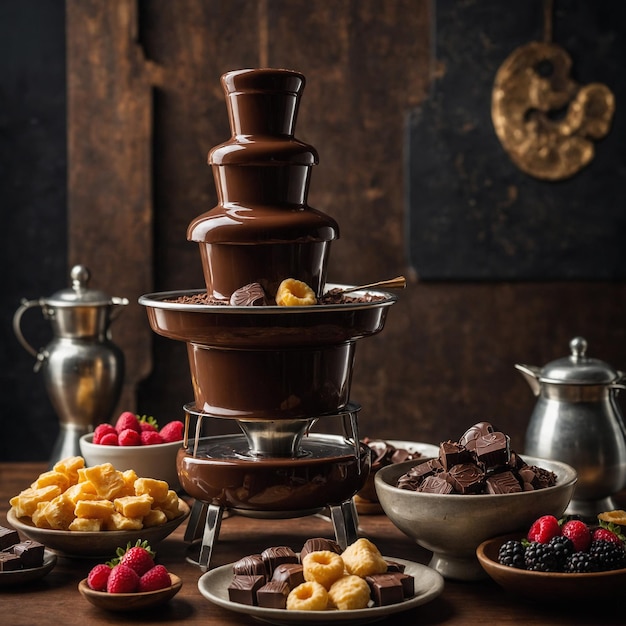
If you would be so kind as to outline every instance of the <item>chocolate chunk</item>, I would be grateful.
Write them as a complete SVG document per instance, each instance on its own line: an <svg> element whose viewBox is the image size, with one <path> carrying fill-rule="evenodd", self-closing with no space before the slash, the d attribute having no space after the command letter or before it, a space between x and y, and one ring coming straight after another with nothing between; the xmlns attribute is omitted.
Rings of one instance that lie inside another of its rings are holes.
<svg viewBox="0 0 626 626"><path fill-rule="evenodd" d="M228 586L229 601L252 606L255 606L257 602L257 591L265 584L265 580L264 576L235 575Z"/></svg>
<svg viewBox="0 0 626 626"><path fill-rule="evenodd" d="M477 438L494 432L493 426L488 422L479 422L468 429L459 440L459 444L472 452L475 448L475 442Z"/></svg>
<svg viewBox="0 0 626 626"><path fill-rule="evenodd" d="M14 545L11 549L13 553L21 558L23 568L28 568L39 567L43 565L44 555L44 545L38 542L31 540L26 540Z"/></svg>
<svg viewBox="0 0 626 626"><path fill-rule="evenodd" d="M375 606L386 606L402 602L404 598L404 593L402 583L392 574L384 573L369 575L365 579L370 588L370 594Z"/></svg>
<svg viewBox="0 0 626 626"><path fill-rule="evenodd" d="M474 494L482 491L485 477L484 472L480 470L478 466L472 463L465 463L453 466L449 471L447 479L452 485L457 493L462 494Z"/></svg>
<svg viewBox="0 0 626 626"><path fill-rule="evenodd" d="M487 493L492 494L516 493L522 491L522 487L519 481L511 470L494 474L488 477L486 481L486 485Z"/></svg>
<svg viewBox="0 0 626 626"><path fill-rule="evenodd" d="M557 480L556 474L549 470L535 466L527 466L526 470L532 471L534 475L533 479L529 481L534 489L541 489L553 486L556 484ZM527 482L526 478L529 474L525 473L524 481ZM520 475L523 470L520 470Z"/></svg>
<svg viewBox="0 0 626 626"><path fill-rule="evenodd" d="M235 306L262 306L267 305L267 300L265 292L262 286L258 283L251 283L240 288L233 292L230 298L230 305Z"/></svg>
<svg viewBox="0 0 626 626"><path fill-rule="evenodd" d="M298 563L298 558L294 551L290 547L284 546L277 547L271 547L266 549L261 553L261 557L265 565L267 575L271 578L276 567L281 564L288 563Z"/></svg>
<svg viewBox="0 0 626 626"><path fill-rule="evenodd" d="M439 447L439 459L444 469L447 470L453 466L471 461L471 455L465 448L456 442L448 441L441 443Z"/></svg>
<svg viewBox="0 0 626 626"><path fill-rule="evenodd" d="M20 542L19 536L16 530L0 526L0 551L8 548Z"/></svg>
<svg viewBox="0 0 626 626"><path fill-rule="evenodd" d="M300 563L308 553L320 551L330 551L341 555L342 551L340 547L335 541L324 538L311 538L306 541L303 546L300 553Z"/></svg>
<svg viewBox="0 0 626 626"><path fill-rule="evenodd" d="M446 479L439 475L432 476L428 476L416 490L420 492L438 494L448 494L453 492L453 487Z"/></svg>
<svg viewBox="0 0 626 626"><path fill-rule="evenodd" d="M405 565L401 563L394 561L386 561L387 565L387 571L388 573L392 573L396 572L399 573L403 573L405 569Z"/></svg>
<svg viewBox="0 0 626 626"><path fill-rule="evenodd" d="M483 464L488 469L508 464L510 459L509 437L503 433L499 432L495 432L480 437L476 439L475 455L478 462Z"/></svg>
<svg viewBox="0 0 626 626"><path fill-rule="evenodd" d="M402 584L404 596L405 598L409 598L413 597L415 593L415 588L414 577L403 572L398 573L394 573L394 575L400 582Z"/></svg>
<svg viewBox="0 0 626 626"><path fill-rule="evenodd" d="M260 554L254 554L243 557L233 564L233 572L235 575L250 576L263 576L264 580L267 578L268 574L264 560Z"/></svg>
<svg viewBox="0 0 626 626"><path fill-rule="evenodd" d="M285 609L290 589L287 583L283 581L272 580L257 590L257 600L258 606L268 608Z"/></svg>
<svg viewBox="0 0 626 626"><path fill-rule="evenodd" d="M8 552L0 552L0 572L14 571L17 570L22 569L22 562L21 557L12 553Z"/></svg>
<svg viewBox="0 0 626 626"><path fill-rule="evenodd" d="M284 563L279 565L275 568L272 576L272 580L287 583L290 589L292 589L300 584L304 582L303 567L301 564L295 563Z"/></svg>

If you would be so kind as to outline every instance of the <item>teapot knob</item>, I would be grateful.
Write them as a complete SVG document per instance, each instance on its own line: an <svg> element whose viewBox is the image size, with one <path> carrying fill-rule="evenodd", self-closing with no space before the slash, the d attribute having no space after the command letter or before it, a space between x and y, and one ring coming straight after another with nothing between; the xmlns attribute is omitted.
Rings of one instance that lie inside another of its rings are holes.
<svg viewBox="0 0 626 626"><path fill-rule="evenodd" d="M570 342L571 357L574 362L580 361L585 357L587 348L587 341L582 337L574 337Z"/></svg>
<svg viewBox="0 0 626 626"><path fill-rule="evenodd" d="M75 265L71 270L70 274L72 281L72 287L75 292L79 293L85 290L89 281L90 277L90 271L86 266L82 265Z"/></svg>

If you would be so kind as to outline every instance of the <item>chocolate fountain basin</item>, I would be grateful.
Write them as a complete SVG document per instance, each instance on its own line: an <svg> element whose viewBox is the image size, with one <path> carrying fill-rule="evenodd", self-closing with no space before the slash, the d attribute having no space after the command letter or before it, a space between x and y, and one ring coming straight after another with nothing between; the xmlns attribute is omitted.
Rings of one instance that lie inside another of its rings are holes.
<svg viewBox="0 0 626 626"><path fill-rule="evenodd" d="M302 439L298 457L257 457L247 454L248 442L244 435L235 434L202 438L198 440L197 450L180 448L177 459L177 469L182 488L190 495L200 501L237 511L272 512L294 515L300 512L308 513L332 505L337 505L348 500L364 485L370 470L371 456L368 447L359 442L358 457L354 444L337 435L311 434Z"/></svg>
<svg viewBox="0 0 626 626"><path fill-rule="evenodd" d="M354 292L356 296L368 294L379 298L375 301L295 307L273 306L240 306L192 304L178 300L203 293L204 290L163 292L141 296L138 302L146 307L151 328L161 336L186 342L196 409L214 417L237 419L299 419L340 411L348 404L356 340L376 334L383 329L389 307L398 300L395 295L381 291ZM326 284L327 289L347 286Z"/></svg>

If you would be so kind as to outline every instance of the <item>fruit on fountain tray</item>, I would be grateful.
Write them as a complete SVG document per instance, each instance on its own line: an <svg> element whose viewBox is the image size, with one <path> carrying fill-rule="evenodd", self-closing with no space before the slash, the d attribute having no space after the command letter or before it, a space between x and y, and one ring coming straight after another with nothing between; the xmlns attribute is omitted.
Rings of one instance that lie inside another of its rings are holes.
<svg viewBox="0 0 626 626"><path fill-rule="evenodd" d="M626 540L619 525L604 520L603 517L610 517L610 512L598 515L598 525L591 525L579 519L557 519L550 515L542 516L533 522L525 538L520 540L510 539L503 543L498 552L498 563L516 568L542 572L587 573L608 571L626 568Z"/></svg>
<svg viewBox="0 0 626 626"><path fill-rule="evenodd" d="M129 446L150 445L182 441L183 437L184 424L179 420L175 420L168 423L160 429L155 419L147 416L138 416L128 410L120 414L114 426L107 423L98 425L94 431L93 444L117 446Z"/></svg>

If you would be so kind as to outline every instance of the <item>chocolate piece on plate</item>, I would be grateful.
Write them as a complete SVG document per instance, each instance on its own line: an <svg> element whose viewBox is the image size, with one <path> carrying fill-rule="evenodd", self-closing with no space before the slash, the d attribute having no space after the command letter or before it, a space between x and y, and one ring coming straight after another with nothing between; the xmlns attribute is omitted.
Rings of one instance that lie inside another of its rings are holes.
<svg viewBox="0 0 626 626"><path fill-rule="evenodd" d="M471 460L471 455L463 446L456 442L448 441L440 442L439 451L439 459L444 469L447 470L455 465L472 461Z"/></svg>
<svg viewBox="0 0 626 626"><path fill-rule="evenodd" d="M500 432L495 432L480 437L476 439L475 455L478 462L483 464L487 469L497 467L508 464L510 459L510 440L508 436Z"/></svg>
<svg viewBox="0 0 626 626"><path fill-rule="evenodd" d="M555 473L547 469L536 466L531 466L531 467L535 473L535 479L533 482L533 487L536 489L542 489L553 486L557 483L557 477Z"/></svg>
<svg viewBox="0 0 626 626"><path fill-rule="evenodd" d="M267 300L265 292L262 286L258 283L251 283L240 288L233 292L230 298L230 305L235 306L263 306L267 304Z"/></svg>
<svg viewBox="0 0 626 626"><path fill-rule="evenodd" d="M21 557L10 552L0 552L0 572L14 571L22 569L22 562Z"/></svg>
<svg viewBox="0 0 626 626"><path fill-rule="evenodd" d="M481 492L484 485L485 475L478 466L472 463L464 463L453 466L448 472L448 479L456 491L461 494L469 494Z"/></svg>
<svg viewBox="0 0 626 626"><path fill-rule="evenodd" d="M414 596L415 592L415 586L414 577L403 572L393 573L393 574L400 582L402 584L404 596L406 598L410 598Z"/></svg>
<svg viewBox="0 0 626 626"><path fill-rule="evenodd" d="M468 429L459 440L459 444L472 452L475 448L475 442L477 438L491 433L495 430L489 422L479 422Z"/></svg>
<svg viewBox="0 0 626 626"><path fill-rule="evenodd" d="M390 573L403 573L405 569L405 565L401 563L394 561L386 561L387 565L387 572Z"/></svg>
<svg viewBox="0 0 626 626"><path fill-rule="evenodd" d="M295 552L290 547L284 546L277 547L271 547L266 549L261 553L261 557L265 565L268 576L271 578L273 572L278 565L285 563L298 563L298 558Z"/></svg>
<svg viewBox="0 0 626 626"><path fill-rule="evenodd" d="M265 580L268 575L265 563L261 555L259 554L254 554L243 557L233 564L233 573L236 575L245 575L252 576L261 575Z"/></svg>
<svg viewBox="0 0 626 626"><path fill-rule="evenodd" d="M43 565L45 545L33 540L25 540L25 541L15 544L11 549L13 553L21 558L23 569L38 567Z"/></svg>
<svg viewBox="0 0 626 626"><path fill-rule="evenodd" d="M510 471L505 471L491 475L487 478L486 483L487 493L492 494L501 494L521 492L523 489L517 477Z"/></svg>
<svg viewBox="0 0 626 626"><path fill-rule="evenodd" d="M320 551L330 551L339 554L342 552L341 547L333 540L322 538L309 538L304 544L300 553L300 560L301 562L308 553Z"/></svg>
<svg viewBox="0 0 626 626"><path fill-rule="evenodd" d="M228 586L229 601L251 606L255 606L257 602L256 596L258 589L262 587L265 583L265 576L235 575Z"/></svg>
<svg viewBox="0 0 626 626"><path fill-rule="evenodd" d="M16 530L0 526L0 551L9 548L14 545L20 542L19 536Z"/></svg>
<svg viewBox="0 0 626 626"><path fill-rule="evenodd" d="M287 583L290 589L292 589L300 584L304 582L303 567L300 563L284 563L279 565L275 568L272 576L272 580Z"/></svg>
<svg viewBox="0 0 626 626"><path fill-rule="evenodd" d="M365 577L365 579L370 588L370 593L375 606L386 606L402 602L404 598L404 593L402 584L394 574L382 573L384 574L373 574Z"/></svg>
<svg viewBox="0 0 626 626"><path fill-rule="evenodd" d="M438 475L428 476L416 490L420 492L438 494L449 494L453 492L453 487L446 479Z"/></svg>
<svg viewBox="0 0 626 626"><path fill-rule="evenodd" d="M285 609L290 589L287 583L283 581L273 580L268 582L257 590L257 602L259 607L281 609Z"/></svg>

